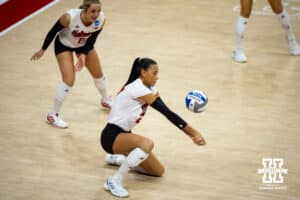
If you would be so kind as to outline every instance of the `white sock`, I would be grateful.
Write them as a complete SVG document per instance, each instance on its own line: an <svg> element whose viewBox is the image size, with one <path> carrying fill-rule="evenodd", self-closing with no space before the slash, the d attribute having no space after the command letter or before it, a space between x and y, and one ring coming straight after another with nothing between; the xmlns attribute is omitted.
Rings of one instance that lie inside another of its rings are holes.
<svg viewBox="0 0 300 200"><path fill-rule="evenodd" d="M292 41L295 40L295 37L292 31L292 28L290 23L290 19L288 14L286 10L284 10L279 14L277 14L279 20L282 26L286 32L286 34L288 41Z"/></svg>
<svg viewBox="0 0 300 200"><path fill-rule="evenodd" d="M102 97L103 100L105 101L109 101L109 98L107 90L107 82L105 77L104 74L101 78L95 79L94 78L94 83L99 92Z"/></svg>
<svg viewBox="0 0 300 200"><path fill-rule="evenodd" d="M243 49L243 45L244 33L246 29L248 22L248 18L242 17L244 16L239 16L236 23L236 49L242 50Z"/></svg>
<svg viewBox="0 0 300 200"><path fill-rule="evenodd" d="M62 82L58 84L56 90L54 98L54 102L53 111L55 113L59 113L64 100L67 95L71 90L71 89L72 88L63 82Z"/></svg>
<svg viewBox="0 0 300 200"><path fill-rule="evenodd" d="M132 168L139 166L143 161L147 159L149 154L145 152L140 148L135 148L129 153L127 157L118 170L114 176L116 178L118 178L122 180L123 176L128 173L131 167Z"/></svg>

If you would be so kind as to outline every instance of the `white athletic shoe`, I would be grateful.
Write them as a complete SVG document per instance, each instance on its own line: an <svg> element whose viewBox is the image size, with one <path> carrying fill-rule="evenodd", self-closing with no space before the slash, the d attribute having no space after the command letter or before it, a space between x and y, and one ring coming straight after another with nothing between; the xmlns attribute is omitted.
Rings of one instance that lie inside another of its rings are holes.
<svg viewBox="0 0 300 200"><path fill-rule="evenodd" d="M107 109L111 109L112 104L112 100L110 98L107 100L101 99L101 104L103 108Z"/></svg>
<svg viewBox="0 0 300 200"><path fill-rule="evenodd" d="M120 179L113 177L109 176L107 180L105 181L104 186L105 190L107 190L111 192L114 196L121 197L128 197L129 195L128 191L124 188L123 187Z"/></svg>
<svg viewBox="0 0 300 200"><path fill-rule="evenodd" d="M60 118L59 113L57 113L49 112L47 116L47 122L52 125L59 128L66 128L68 127L67 123L63 121L61 117Z"/></svg>
<svg viewBox="0 0 300 200"><path fill-rule="evenodd" d="M236 62L242 63L246 63L247 62L247 58L244 53L243 50L239 49L235 49L234 51L233 49L232 55L232 59Z"/></svg>
<svg viewBox="0 0 300 200"><path fill-rule="evenodd" d="M105 162L111 165L117 165L119 166L125 161L126 157L124 155L120 154L107 154L106 157L105 161L107 161Z"/></svg>
<svg viewBox="0 0 300 200"><path fill-rule="evenodd" d="M296 40L291 40L293 41L288 41L289 47L289 53L292 55L296 56L300 55L300 47L298 43L297 44Z"/></svg>

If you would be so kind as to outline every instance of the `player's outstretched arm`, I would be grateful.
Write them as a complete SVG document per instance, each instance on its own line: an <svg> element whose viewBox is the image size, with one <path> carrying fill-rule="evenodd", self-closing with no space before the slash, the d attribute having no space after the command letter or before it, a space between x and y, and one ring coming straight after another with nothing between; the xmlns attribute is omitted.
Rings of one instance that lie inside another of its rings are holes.
<svg viewBox="0 0 300 200"><path fill-rule="evenodd" d="M65 14L60 17L60 18L54 25L50 30L47 35L45 39L41 49L36 52L32 55L31 60L37 60L41 57L42 57L45 51L51 43L55 37L57 33L65 27L68 27L70 22L70 16L69 14Z"/></svg>
<svg viewBox="0 0 300 200"><path fill-rule="evenodd" d="M184 133L185 133L192 139L195 144L201 145L205 145L206 143L206 142L204 138L199 131L198 131L191 126L190 125L186 125L186 127L182 129Z"/></svg>
<svg viewBox="0 0 300 200"><path fill-rule="evenodd" d="M203 137L200 133L200 132L195 129L191 126L186 123L181 117L169 109L163 101L158 95L149 94L141 98L153 108L158 111L165 116L168 120L185 133L192 139L194 143L199 145L203 145L206 143Z"/></svg>

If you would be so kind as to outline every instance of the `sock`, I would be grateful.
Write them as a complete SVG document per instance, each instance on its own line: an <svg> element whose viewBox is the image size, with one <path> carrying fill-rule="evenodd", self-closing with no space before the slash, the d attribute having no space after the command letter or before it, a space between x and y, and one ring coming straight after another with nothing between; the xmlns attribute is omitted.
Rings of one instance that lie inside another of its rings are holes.
<svg viewBox="0 0 300 200"><path fill-rule="evenodd" d="M109 101L109 99L107 89L107 82L105 77L104 74L101 78L95 79L94 78L94 83L99 92L102 97L103 100L105 101Z"/></svg>
<svg viewBox="0 0 300 200"><path fill-rule="evenodd" d="M248 22L248 18L242 17L244 16L239 16L237 21L236 24L236 49L242 50L243 49L243 45L244 33L246 29Z"/></svg>
<svg viewBox="0 0 300 200"><path fill-rule="evenodd" d="M71 89L72 88L63 82L62 82L58 84L56 90L54 98L54 102L53 111L55 113L59 113L64 100L68 93L69 93Z"/></svg>
<svg viewBox="0 0 300 200"><path fill-rule="evenodd" d="M282 26L286 32L286 34L288 41L292 41L295 40L295 37L292 31L292 28L290 23L290 19L288 13L287 14L286 10L284 10L279 14L277 14L279 20Z"/></svg>
<svg viewBox="0 0 300 200"><path fill-rule="evenodd" d="M116 173L113 177L116 178L122 179L125 174L127 174L131 167L132 168L136 167L139 165L145 160L147 159L149 154L145 152L140 148L137 147L130 152L125 160L120 167Z"/></svg>

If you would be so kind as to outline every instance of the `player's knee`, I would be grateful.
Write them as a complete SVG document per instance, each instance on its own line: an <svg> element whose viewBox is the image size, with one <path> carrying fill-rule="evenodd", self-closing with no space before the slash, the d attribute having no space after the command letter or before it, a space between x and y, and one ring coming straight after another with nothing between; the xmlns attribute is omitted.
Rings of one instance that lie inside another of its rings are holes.
<svg viewBox="0 0 300 200"><path fill-rule="evenodd" d="M278 6L280 7L273 8L273 12L276 14L278 14L282 13L283 9L282 6Z"/></svg>
<svg viewBox="0 0 300 200"><path fill-rule="evenodd" d="M162 177L165 171L164 167L162 166L155 172L154 176L158 177Z"/></svg>
<svg viewBox="0 0 300 200"><path fill-rule="evenodd" d="M143 149L145 152L150 153L154 147L154 144L152 140L148 139L144 139L139 145L141 149Z"/></svg>

